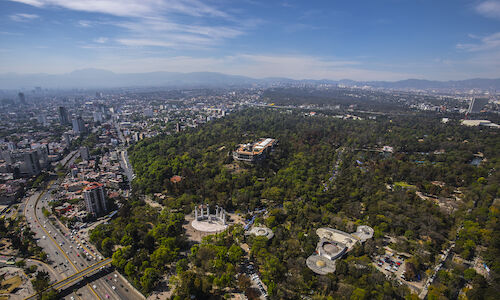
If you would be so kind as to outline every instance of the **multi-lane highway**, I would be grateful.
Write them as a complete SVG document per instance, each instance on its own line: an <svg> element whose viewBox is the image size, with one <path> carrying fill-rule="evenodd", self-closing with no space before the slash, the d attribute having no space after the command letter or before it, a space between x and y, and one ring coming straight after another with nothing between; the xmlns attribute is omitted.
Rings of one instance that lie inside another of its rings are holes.
<svg viewBox="0 0 500 300"><path fill-rule="evenodd" d="M42 214L42 207L49 209L48 203L51 199L51 193L57 186L58 182L51 182L46 190L36 193L27 199L22 209L27 220L38 241L38 245L42 247L49 256L50 264L59 274L60 279L66 278L85 269L103 259L103 258L91 244L81 236L80 231L71 231L61 223L54 219L50 220ZM86 285L81 286L77 291L65 294L65 299L143 299L144 297L133 288L119 273L115 271L94 280ZM67 289L70 285L65 286Z"/></svg>

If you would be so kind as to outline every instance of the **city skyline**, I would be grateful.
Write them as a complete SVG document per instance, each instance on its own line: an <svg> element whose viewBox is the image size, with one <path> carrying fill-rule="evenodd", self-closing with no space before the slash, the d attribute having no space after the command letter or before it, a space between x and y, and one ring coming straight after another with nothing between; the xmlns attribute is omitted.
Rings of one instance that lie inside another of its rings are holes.
<svg viewBox="0 0 500 300"><path fill-rule="evenodd" d="M214 72L258 78L269 77L286 77L296 79L400 80L410 78L437 80L458 80L478 77L500 78L500 30L500 1L418 1L363 1L354 4L319 0L313 4L288 1L271 2L261 1L169 1L137 0L115 1L16 0L0 2L2 13L0 39L0 73L39 73L60 74L87 68L105 69L118 73L134 73L159 71L182 72Z"/></svg>

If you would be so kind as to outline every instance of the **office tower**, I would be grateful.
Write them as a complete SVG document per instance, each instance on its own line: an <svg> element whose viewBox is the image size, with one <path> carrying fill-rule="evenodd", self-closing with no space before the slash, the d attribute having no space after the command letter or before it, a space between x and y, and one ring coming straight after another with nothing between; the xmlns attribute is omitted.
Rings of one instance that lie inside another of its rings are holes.
<svg viewBox="0 0 500 300"><path fill-rule="evenodd" d="M67 132L63 134L64 141L68 147L70 146L71 142L71 137L69 133Z"/></svg>
<svg viewBox="0 0 500 300"><path fill-rule="evenodd" d="M19 91L18 96L20 104L26 104L25 96L24 93L20 92Z"/></svg>
<svg viewBox="0 0 500 300"><path fill-rule="evenodd" d="M46 167L48 166L50 162L48 157L49 151L48 144L42 144L32 149L36 150L39 160L41 166L45 168Z"/></svg>
<svg viewBox="0 0 500 300"><path fill-rule="evenodd" d="M41 168L37 151L33 151L27 151L23 153L23 159L24 159L22 167L24 173L30 176L38 175L41 171Z"/></svg>
<svg viewBox="0 0 500 300"><path fill-rule="evenodd" d="M102 123L104 118L103 117L103 113L99 111L95 111L97 112L93 112L93 116L94 122L98 123L96 122Z"/></svg>
<svg viewBox="0 0 500 300"><path fill-rule="evenodd" d="M62 106L60 106L59 109L59 118L61 125L66 125L70 123L69 120L69 116L66 108Z"/></svg>
<svg viewBox="0 0 500 300"><path fill-rule="evenodd" d="M95 183L91 183L84 188L84 198L86 206L87 212L95 216L101 216L107 212L107 206L106 199L104 191L104 185L99 183L93 182Z"/></svg>
<svg viewBox="0 0 500 300"><path fill-rule="evenodd" d="M87 161L90 159L90 155L88 147L84 146L82 146L81 148L80 146L79 152L80 150L80 155L82 159L82 160Z"/></svg>
<svg viewBox="0 0 500 300"><path fill-rule="evenodd" d="M77 134L82 134L86 133L86 129L85 124L82 118L80 116L75 119L72 120L73 131Z"/></svg>

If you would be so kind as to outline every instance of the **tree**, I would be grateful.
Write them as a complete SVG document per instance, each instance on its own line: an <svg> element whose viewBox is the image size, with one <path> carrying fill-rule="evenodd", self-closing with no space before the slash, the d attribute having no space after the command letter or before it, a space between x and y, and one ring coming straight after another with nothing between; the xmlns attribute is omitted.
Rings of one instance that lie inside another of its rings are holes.
<svg viewBox="0 0 500 300"><path fill-rule="evenodd" d="M228 251L228 258L230 262L235 263L239 262L241 258L244 253L242 248L235 244L232 244Z"/></svg>
<svg viewBox="0 0 500 300"><path fill-rule="evenodd" d="M158 278L159 280L159 275L157 270L153 268L147 268L144 272L144 274L140 279L142 290L145 294L149 293L154 287L156 285Z"/></svg>
<svg viewBox="0 0 500 300"><path fill-rule="evenodd" d="M36 274L35 278L31 281L35 291L40 292L46 289L49 285L50 281L50 277L48 272L42 271L38 271Z"/></svg>
<svg viewBox="0 0 500 300"><path fill-rule="evenodd" d="M114 245L113 240L109 237L108 237L104 239L101 244L101 250L102 250L104 255L108 257L112 255L113 252L112 252Z"/></svg>

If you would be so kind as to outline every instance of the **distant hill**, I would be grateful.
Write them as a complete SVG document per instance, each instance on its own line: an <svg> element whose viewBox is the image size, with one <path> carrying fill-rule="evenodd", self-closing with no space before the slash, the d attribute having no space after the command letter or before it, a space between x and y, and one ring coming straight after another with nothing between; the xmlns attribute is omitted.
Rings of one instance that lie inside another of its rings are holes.
<svg viewBox="0 0 500 300"><path fill-rule="evenodd" d="M392 82L377 81L373 82L367 82L366 84L371 86L395 89L420 89L424 90L435 89L471 89L494 90L500 90L500 79L488 79L477 78L473 79L454 81L435 81L416 79L409 79L400 81Z"/></svg>
<svg viewBox="0 0 500 300"><path fill-rule="evenodd" d="M457 81L434 81L415 79L411 79L393 82L381 81L362 82L345 79L339 81L327 80L297 80L286 78L269 78L257 79L248 77L211 72L195 72L191 73L169 72L129 73L120 74L105 70L97 69L84 69L65 74L53 75L41 73L37 74L24 74L8 73L0 74L0 89L30 89L36 86L40 86L44 88L58 88L62 89L75 88L107 88L130 87L221 87L278 84L294 84L298 83L311 84L342 84L350 86L368 86L392 89L420 89L424 90L435 89L451 89L455 88L464 89L500 90L500 79L473 79Z"/></svg>

